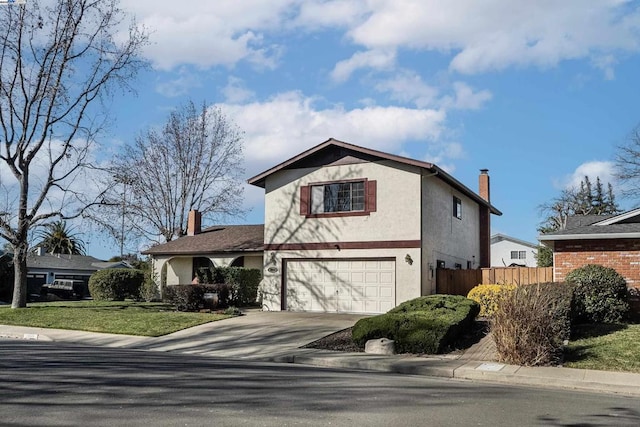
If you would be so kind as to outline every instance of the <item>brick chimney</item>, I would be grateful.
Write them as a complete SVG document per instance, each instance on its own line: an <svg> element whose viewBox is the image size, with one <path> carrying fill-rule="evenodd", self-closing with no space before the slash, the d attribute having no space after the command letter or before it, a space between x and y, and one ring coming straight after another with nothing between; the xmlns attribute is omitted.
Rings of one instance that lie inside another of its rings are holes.
<svg viewBox="0 0 640 427"><path fill-rule="evenodd" d="M491 253L490 238L491 231L490 229L491 221L491 213L489 207L479 206L479 228L480 250L479 267L485 268L490 266ZM479 177L479 196L488 202L490 202L490 181L488 171L488 169L481 169Z"/></svg>
<svg viewBox="0 0 640 427"><path fill-rule="evenodd" d="M201 213L196 210L191 210L188 215L187 236L193 236L201 232Z"/></svg>
<svg viewBox="0 0 640 427"><path fill-rule="evenodd" d="M490 202L490 179L488 173L488 169L481 169L479 177L479 195L488 202Z"/></svg>

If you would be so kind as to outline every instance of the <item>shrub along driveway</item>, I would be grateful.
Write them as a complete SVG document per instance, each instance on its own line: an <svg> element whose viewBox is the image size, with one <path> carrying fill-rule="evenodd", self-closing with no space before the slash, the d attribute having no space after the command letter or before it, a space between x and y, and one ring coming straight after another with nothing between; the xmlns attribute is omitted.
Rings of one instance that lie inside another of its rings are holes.
<svg viewBox="0 0 640 427"><path fill-rule="evenodd" d="M352 326L356 321L365 316L348 314L279 312L264 312L257 310L250 310L243 316L231 318L194 327L161 337L146 339L135 344L132 348L162 351L174 351L183 353L202 354L213 356L265 360L275 356L287 354L293 350L335 332Z"/></svg>

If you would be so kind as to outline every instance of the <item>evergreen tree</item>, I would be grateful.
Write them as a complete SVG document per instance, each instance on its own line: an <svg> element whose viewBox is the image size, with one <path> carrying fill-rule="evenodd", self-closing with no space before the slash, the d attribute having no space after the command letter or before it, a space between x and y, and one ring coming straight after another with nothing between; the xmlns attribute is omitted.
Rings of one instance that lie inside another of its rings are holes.
<svg viewBox="0 0 640 427"><path fill-rule="evenodd" d="M559 196L548 203L541 206L541 211L547 216L537 229L539 233L544 234L566 228L568 217L579 215L607 215L616 214L620 212L613 190L613 186L608 182L606 195L601 181L597 176L595 187L591 183L590 178L586 175L578 187L563 190ZM538 266L542 267L551 266L553 258L551 248L541 247L538 252L537 261Z"/></svg>

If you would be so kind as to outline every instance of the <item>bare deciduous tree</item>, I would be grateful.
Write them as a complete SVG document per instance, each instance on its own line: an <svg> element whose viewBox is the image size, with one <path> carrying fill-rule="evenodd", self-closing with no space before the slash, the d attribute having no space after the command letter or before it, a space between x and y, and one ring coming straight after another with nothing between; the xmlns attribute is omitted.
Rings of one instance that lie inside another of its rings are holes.
<svg viewBox="0 0 640 427"><path fill-rule="evenodd" d="M241 213L241 206L243 190L240 180L242 173L242 133L223 113L219 108L203 105L199 108L191 102L171 112L166 123L160 130L150 129L142 134L115 159L112 174L117 182L127 182L127 207L118 211L126 214L130 223L145 237L156 242L169 241L186 233L188 212L193 209L200 211L204 218L219 219ZM112 205L117 206L121 197L116 193L111 195Z"/></svg>
<svg viewBox="0 0 640 427"><path fill-rule="evenodd" d="M616 176L623 184L622 189L622 193L626 196L640 199L640 124L629 135L625 142L617 147L617 153L615 163Z"/></svg>
<svg viewBox="0 0 640 427"><path fill-rule="evenodd" d="M85 208L96 201L86 193L88 182L78 185L78 181L87 179L86 170L91 167L91 149L99 132L104 129L107 115L104 103L115 87L128 88L128 83L145 63L137 56L147 40L145 33L132 22L123 38L118 32L126 17L118 7L118 0L60 0L41 7L41 2L31 1L24 5L0 5L0 145L0 184L3 194L0 198L0 235L11 244L14 255L15 275L12 308L26 307L28 236L35 228L50 218L67 219L80 216ZM90 191L94 197L100 191Z"/></svg>

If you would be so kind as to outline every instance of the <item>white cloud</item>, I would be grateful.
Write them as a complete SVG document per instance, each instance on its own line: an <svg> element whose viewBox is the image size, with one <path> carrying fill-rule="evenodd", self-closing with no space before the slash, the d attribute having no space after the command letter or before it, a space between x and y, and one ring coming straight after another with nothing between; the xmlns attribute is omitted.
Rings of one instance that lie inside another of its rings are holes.
<svg viewBox="0 0 640 427"><path fill-rule="evenodd" d="M158 69L170 70L184 63L207 68L221 65L231 67L243 60L268 68L276 67L285 42L279 37L301 32L310 34L328 30L343 32L347 40L362 49L351 57L336 64L331 77L343 82L356 70L362 68L385 69L394 66L398 50L440 52L451 57L450 68L458 72L472 74L514 67L552 67L565 60L588 59L609 78L613 78L615 55L640 49L640 11L635 2L620 0L590 0L587 8L583 0L554 1L494 0L480 2L476 0L445 1L441 0L220 0L213 2L186 1L179 5L166 0L123 0L123 7L136 14L139 22L151 30L151 43L145 54Z"/></svg>
<svg viewBox="0 0 640 427"><path fill-rule="evenodd" d="M394 66L396 57L395 52L387 50L371 50L363 52L357 52L349 59L338 62L331 73L331 76L334 81L341 82L348 80L353 72L363 68L372 68L378 70L390 69Z"/></svg>
<svg viewBox="0 0 640 427"><path fill-rule="evenodd" d="M614 174L614 164L610 161L590 161L579 165L573 173L564 178L564 188L578 188L581 182L587 175L594 185L598 176L605 187L609 182L615 187L616 180Z"/></svg>
<svg viewBox="0 0 640 427"><path fill-rule="evenodd" d="M419 108L438 107L444 109L476 110L482 108L485 103L492 99L492 93L487 90L476 91L470 86L462 81L454 82L451 86L452 93L442 96L439 94L446 89L446 84L442 83L440 88L426 84L420 75L412 71L402 70L390 79L382 81L375 85L375 89L380 92L389 93L390 99L406 104L410 103Z"/></svg>
<svg viewBox="0 0 640 427"><path fill-rule="evenodd" d="M202 2L188 1L178 5L175 1L159 0L123 0L123 7L135 14L139 23L150 30L150 44L145 51L145 55L151 60L154 67L164 70L170 70L181 64L192 64L204 69L219 65L232 66L243 59L262 66L274 67L274 57L279 54L278 46L266 45L262 35L263 31L281 27L290 7L295 4L296 0L245 0L241 1L229 0L218 0L214 2Z"/></svg>
<svg viewBox="0 0 640 427"><path fill-rule="evenodd" d="M255 96L254 92L246 88L243 81L239 77L230 76L228 79L227 85L222 89L222 93L225 97L225 102L233 104L241 103L249 100Z"/></svg>
<svg viewBox="0 0 640 427"><path fill-rule="evenodd" d="M487 102L492 99L492 93L487 90L474 91L469 85L463 82L456 82L453 84L454 96L446 96L442 102L443 107L466 110L479 110Z"/></svg>
<svg viewBox="0 0 640 427"><path fill-rule="evenodd" d="M615 80L615 75L614 66L617 62L616 58L613 55L609 54L607 55L597 56L593 57L592 62L594 66L602 71L606 80Z"/></svg>
<svg viewBox="0 0 640 427"><path fill-rule="evenodd" d="M244 104L221 104L220 106L245 133L245 146L246 170L249 175L257 174L331 137L348 142L388 152L399 152L406 141L417 141L424 142L426 151L430 145L435 144L444 129L446 113L442 110L372 106L348 110L340 105L334 105L327 108L317 108L317 99L306 97L298 92L288 92L277 95L267 101Z"/></svg>
<svg viewBox="0 0 640 427"><path fill-rule="evenodd" d="M179 71L177 77L169 81L156 83L156 91L164 96L171 98L181 96L187 94L191 89L203 86L202 85L200 79L195 75L191 73L183 66Z"/></svg>
<svg viewBox="0 0 640 427"><path fill-rule="evenodd" d="M389 92L391 99L397 101L405 103L413 103L419 108L423 108L433 106L438 96L439 90L432 86L425 84L420 76L414 72L403 70L391 79L378 83L375 88L381 92Z"/></svg>
<svg viewBox="0 0 640 427"><path fill-rule="evenodd" d="M367 13L367 6L365 2L352 0L311 0L301 3L299 13L294 22L295 26L304 27L308 29L333 28L354 25Z"/></svg>
<svg viewBox="0 0 640 427"><path fill-rule="evenodd" d="M401 48L452 53L451 70L469 74L503 69L514 66L526 66L553 67L562 60L598 57L604 52L614 52L618 50L637 51L639 47L640 12L626 1L591 0L588 7L580 0L567 0L560 2L551 0L531 1L497 0L481 2L473 0L445 1L437 0L380 0L370 3L371 9L366 19L350 29L348 35L354 43L372 50Z"/></svg>

